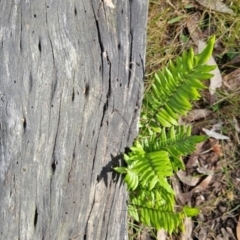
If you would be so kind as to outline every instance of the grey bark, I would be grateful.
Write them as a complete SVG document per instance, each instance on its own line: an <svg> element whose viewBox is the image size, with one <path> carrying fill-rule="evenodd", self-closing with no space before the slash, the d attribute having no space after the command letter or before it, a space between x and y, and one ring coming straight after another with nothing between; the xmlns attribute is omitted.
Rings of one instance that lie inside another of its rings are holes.
<svg viewBox="0 0 240 240"><path fill-rule="evenodd" d="M119 163L125 148L131 145L137 133L137 122L142 99L145 52L145 45L147 13L147 1L137 0L113 0L114 8L110 8L103 1L91 0L1 0L0 5L1 12L0 19L0 239L38 240L95 239L127 239L126 218L126 204L127 196L125 187L112 171L112 167Z"/></svg>

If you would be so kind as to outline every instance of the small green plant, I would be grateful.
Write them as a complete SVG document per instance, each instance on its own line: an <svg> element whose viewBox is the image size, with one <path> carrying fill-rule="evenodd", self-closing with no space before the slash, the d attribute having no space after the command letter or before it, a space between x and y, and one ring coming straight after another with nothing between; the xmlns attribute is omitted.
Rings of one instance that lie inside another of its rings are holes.
<svg viewBox="0 0 240 240"><path fill-rule="evenodd" d="M192 216L197 214L199 210L185 206L176 208L175 199L175 195L168 178L180 169L184 169L182 157L191 153L195 148L195 144L206 139L206 136L191 136L191 126L179 126L178 121L179 117L186 114L192 107L191 102L200 98L199 90L206 87L200 82L213 76L209 73L216 67L205 64L212 53L215 40L213 36L209 41L207 47L199 54L195 55L192 48L188 53L184 52L182 56L177 58L175 63L170 62L168 66L163 70L156 73L153 81L149 90L145 93L140 120L140 133L129 153L123 155L128 167L116 167L115 170L120 173L125 175L124 180L127 186L129 193L129 202L128 209L129 215L137 221L153 227L159 229L163 228L170 233L183 228L183 220L185 216Z"/></svg>

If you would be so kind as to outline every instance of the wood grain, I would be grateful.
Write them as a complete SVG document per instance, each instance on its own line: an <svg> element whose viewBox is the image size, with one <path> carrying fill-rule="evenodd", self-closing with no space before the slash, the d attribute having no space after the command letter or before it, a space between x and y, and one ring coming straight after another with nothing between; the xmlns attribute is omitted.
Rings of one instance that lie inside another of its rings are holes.
<svg viewBox="0 0 240 240"><path fill-rule="evenodd" d="M126 147L131 145L137 134L137 122L143 91L143 83L146 37L147 5L146 1L137 0L123 1L113 1L115 8L110 8L101 1L69 0L40 1L36 0L1 0L0 5L1 12L0 20L0 145L0 239L20 240L43 239L49 240L84 239L127 239L126 218L126 189L112 171L112 167L118 164Z"/></svg>

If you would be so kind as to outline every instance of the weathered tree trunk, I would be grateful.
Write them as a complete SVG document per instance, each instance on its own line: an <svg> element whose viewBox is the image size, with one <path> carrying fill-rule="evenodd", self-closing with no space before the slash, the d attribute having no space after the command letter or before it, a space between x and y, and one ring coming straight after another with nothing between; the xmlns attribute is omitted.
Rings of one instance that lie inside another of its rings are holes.
<svg viewBox="0 0 240 240"><path fill-rule="evenodd" d="M0 5L1 12L0 19L0 164L0 239L36 240L40 239L51 240L85 239L94 240L127 238L126 219L126 189L113 177L112 168L119 160L126 147L131 145L137 133L137 124L142 96L145 53L145 41L147 14L147 1L137 0L113 0L114 8L107 6L102 0L1 0Z"/></svg>

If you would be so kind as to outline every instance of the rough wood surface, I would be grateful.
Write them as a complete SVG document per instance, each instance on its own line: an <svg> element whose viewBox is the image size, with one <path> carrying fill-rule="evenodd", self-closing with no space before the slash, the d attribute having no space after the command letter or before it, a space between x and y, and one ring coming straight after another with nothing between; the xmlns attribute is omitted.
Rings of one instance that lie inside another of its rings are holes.
<svg viewBox="0 0 240 240"><path fill-rule="evenodd" d="M147 14L147 1L137 0L113 0L114 8L108 7L103 1L91 0L1 0L0 5L1 12L0 19L0 239L36 240L41 239L50 240L87 239L91 240L114 239L126 239L126 191L120 180L116 179L111 169L119 160L126 147L131 145L137 133L137 123L142 96L145 55L145 41Z"/></svg>

